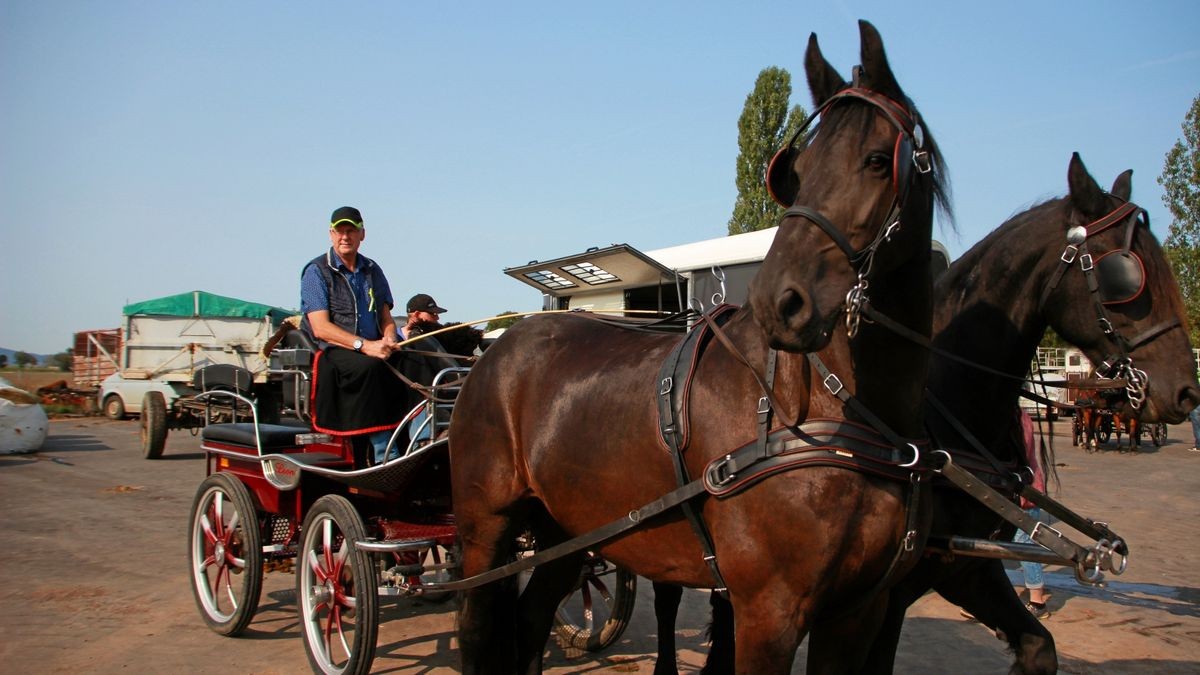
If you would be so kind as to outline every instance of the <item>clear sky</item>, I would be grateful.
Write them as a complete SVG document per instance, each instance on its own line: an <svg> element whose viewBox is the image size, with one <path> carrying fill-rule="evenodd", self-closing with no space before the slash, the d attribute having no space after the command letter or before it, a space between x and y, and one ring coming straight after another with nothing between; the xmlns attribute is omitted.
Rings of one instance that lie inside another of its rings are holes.
<svg viewBox="0 0 1200 675"><path fill-rule="evenodd" d="M1200 83L1200 1L849 2L222 2L5 0L0 9L0 347L50 354L68 347L75 331L119 326L123 304L196 289L296 309L301 265L327 248L328 214L343 203L360 207L368 226L363 252L383 264L400 305L414 292L430 292L457 322L541 306L538 292L503 275L501 269L619 242L647 250L724 235L735 196L736 121L760 69L774 64L793 73L794 101L813 109L802 70L805 41L815 31L826 56L846 77L858 59L857 18L871 20L882 33L893 69L944 150L953 184L958 230L934 232L957 256L1009 216L1035 202L1065 193L1069 155L1076 150L1103 186L1133 167L1135 200L1148 209L1160 240L1170 221L1156 180Z"/></svg>

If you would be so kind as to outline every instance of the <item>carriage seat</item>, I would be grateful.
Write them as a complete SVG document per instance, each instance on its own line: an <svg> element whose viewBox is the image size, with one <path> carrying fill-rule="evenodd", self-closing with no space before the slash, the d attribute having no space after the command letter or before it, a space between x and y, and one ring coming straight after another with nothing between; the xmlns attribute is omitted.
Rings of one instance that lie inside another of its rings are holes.
<svg viewBox="0 0 1200 675"><path fill-rule="evenodd" d="M198 369L193 376L193 387L197 390L203 392L217 390L232 391L246 396L250 395L252 389L254 376L252 372L242 367L231 364L215 364Z"/></svg>
<svg viewBox="0 0 1200 675"><path fill-rule="evenodd" d="M281 452L299 448L296 439L297 434L312 433L308 425L302 426L283 424L260 424L258 427L264 453ZM254 423L240 422L236 423L209 425L203 428L201 435L203 441L223 443L241 446L252 449L256 447Z"/></svg>

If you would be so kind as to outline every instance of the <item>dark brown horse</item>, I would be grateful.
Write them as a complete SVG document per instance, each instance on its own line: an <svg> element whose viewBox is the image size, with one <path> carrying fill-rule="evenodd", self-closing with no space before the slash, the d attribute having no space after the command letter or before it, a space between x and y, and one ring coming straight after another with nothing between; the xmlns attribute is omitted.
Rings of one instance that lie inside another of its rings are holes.
<svg viewBox="0 0 1200 675"><path fill-rule="evenodd" d="M1129 203L1131 171L1120 175L1108 194L1095 183L1076 153L1068 170L1070 196L1041 204L1011 219L961 257L936 283L935 347L1009 375L1003 378L937 355L930 369L929 390L1003 463L1016 473L1025 462L1011 420L1023 376L1048 325L1100 367L1100 375L1141 377L1144 387L1112 397L1097 391L1080 391L1080 396L1133 419L1179 423L1200 401L1200 387L1189 369L1177 367L1189 361L1190 347L1183 325L1183 301L1160 246L1134 210L1113 226L1086 236L1086 250L1067 241L1071 228L1100 222ZM953 562L927 555L891 592L886 621L870 651L866 672L891 672L905 610L928 590L936 590L990 627L1001 629L1016 655L1013 673L1049 673L1058 668L1052 636L1024 608L999 561L960 557ZM1008 541L1014 530L990 510L950 485L936 486L933 534L988 537L1002 525L1000 539ZM987 470L987 465L943 416L933 413L926 417L935 443L951 452L955 460ZM1126 269L1097 264L1096 294L1092 295L1080 261L1073 259L1074 268L1063 268L1068 247L1100 259L1123 253L1126 243L1137 262ZM727 673L730 642L728 606L715 600L713 644L706 671ZM833 634L860 635L873 627L850 619L831 627ZM823 665L825 647L814 637L810 653ZM673 672L674 651L659 656L670 664L655 671ZM1076 414L1095 413L1099 408L1084 408ZM1086 428L1094 435L1094 416Z"/></svg>
<svg viewBox="0 0 1200 675"><path fill-rule="evenodd" d="M872 307L928 335L932 311L929 267L932 215L936 203L944 204L939 156L890 69L877 31L860 22L862 70L850 85L828 64L811 36L806 57L807 79L820 112L820 129L793 147L776 173L775 191L791 205L751 291L749 305L724 323L723 335L700 356L690 388L690 432L684 457L688 476L703 476L709 463L755 441L770 347L781 347L772 386L776 418L791 422L817 416L856 419L839 399L812 384L825 381L799 352L826 348L821 357L850 392L900 438L923 437L921 399L927 352L866 322L852 341L838 327L850 288L868 292ZM508 562L517 536L528 528L543 548L611 523L675 490L680 478L660 434L656 395L662 385L654 375L676 342L674 337L638 332L583 315L531 317L516 325L480 358L458 398L450 429L453 496L467 578ZM908 478L896 480L828 464L771 474L748 488L719 499L702 493L692 501L711 535L717 563L737 615L737 670L750 673L786 673L799 644L820 617L855 611L881 618L884 582L906 568L905 543L920 545L922 509L905 508L915 492ZM511 578L465 591L458 619L463 672L538 672L556 606L578 577L579 553L538 565L521 594ZM675 508L600 546L603 557L652 580L710 589L718 584L692 526ZM855 653L847 643L838 658Z"/></svg>

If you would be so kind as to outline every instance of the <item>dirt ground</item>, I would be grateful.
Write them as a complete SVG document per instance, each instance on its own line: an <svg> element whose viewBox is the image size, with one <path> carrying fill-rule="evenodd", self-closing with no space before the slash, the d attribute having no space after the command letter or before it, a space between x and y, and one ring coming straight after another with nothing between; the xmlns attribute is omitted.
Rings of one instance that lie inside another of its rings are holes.
<svg viewBox="0 0 1200 675"><path fill-rule="evenodd" d="M137 421L115 422L96 417L53 420L48 441L40 454L0 456L0 531L5 545L0 557L0 636L0 662L6 672L296 673L308 669L297 621L293 575L278 572L267 575L260 611L243 638L225 638L208 631L197 612L186 575L188 518L194 492L205 473L197 439L185 432L172 432L163 460L141 459ZM1200 673L1200 588L1194 585L1200 556L1200 453L1190 453L1190 427L1171 426L1169 444L1127 455L1110 448L1092 455L1070 446L1067 422L1056 423L1061 498L1079 512L1107 522L1131 542L1132 556L1128 571L1100 588L1081 587L1065 569L1048 570L1052 615L1045 622L1056 638L1063 673ZM957 609L931 594L911 608L901 641L897 673L1006 672L1011 660L987 628L959 617ZM453 603L442 605L405 600L385 605L374 673L451 673L458 668ZM642 581L633 621L618 643L602 654L566 654L552 643L548 650L547 673L651 673L656 639L650 584ZM678 626L681 670L694 673L703 663L707 600L704 592L688 591ZM798 656L794 672L803 672L804 654Z"/></svg>

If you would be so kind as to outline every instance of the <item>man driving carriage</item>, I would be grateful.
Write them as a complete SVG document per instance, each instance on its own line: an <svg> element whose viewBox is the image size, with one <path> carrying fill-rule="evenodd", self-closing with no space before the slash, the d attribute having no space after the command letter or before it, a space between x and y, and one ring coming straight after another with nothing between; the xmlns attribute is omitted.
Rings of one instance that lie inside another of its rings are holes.
<svg viewBox="0 0 1200 675"><path fill-rule="evenodd" d="M397 348L397 326L391 314L393 297L386 277L380 265L358 252L366 233L359 209L343 205L332 213L329 229L331 249L306 264L301 274L301 327L314 341L321 352L314 367L313 427L319 431L341 436L368 434L377 464L384 461L387 446L392 433L416 402L417 394L397 375L411 366Z"/></svg>

